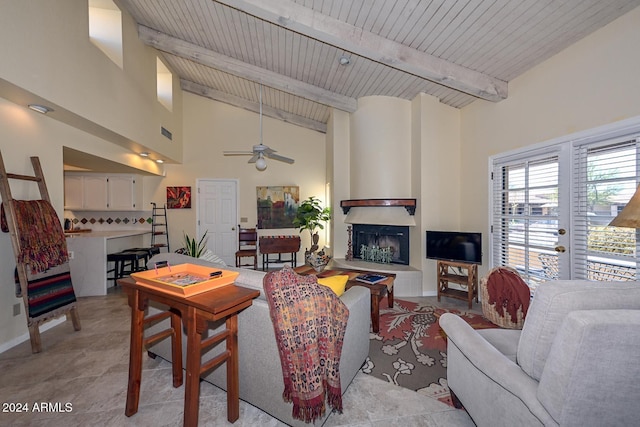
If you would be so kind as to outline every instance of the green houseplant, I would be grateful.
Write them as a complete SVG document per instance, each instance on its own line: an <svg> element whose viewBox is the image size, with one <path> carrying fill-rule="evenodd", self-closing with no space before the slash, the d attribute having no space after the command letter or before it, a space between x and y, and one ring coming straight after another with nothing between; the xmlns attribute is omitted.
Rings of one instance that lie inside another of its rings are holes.
<svg viewBox="0 0 640 427"><path fill-rule="evenodd" d="M205 232L199 241L196 241L196 238L191 238L188 234L184 233L184 254L191 256L195 258L199 258L203 253L206 249L207 235L209 235Z"/></svg>
<svg viewBox="0 0 640 427"><path fill-rule="evenodd" d="M305 253L311 253L317 251L319 236L317 230L320 229L320 230L325 229L323 223L331 219L331 209L328 207L322 207L319 199L312 196L300 203L297 209L293 224L301 232L308 230L310 234L312 245L310 249Z"/></svg>

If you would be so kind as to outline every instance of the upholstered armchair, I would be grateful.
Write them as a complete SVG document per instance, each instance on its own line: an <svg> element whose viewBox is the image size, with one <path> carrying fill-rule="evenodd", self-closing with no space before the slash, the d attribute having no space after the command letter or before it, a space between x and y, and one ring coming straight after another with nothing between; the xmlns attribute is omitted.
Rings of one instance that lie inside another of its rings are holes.
<svg viewBox="0 0 640 427"><path fill-rule="evenodd" d="M441 315L440 324L448 339L447 381L453 396L465 409L478 426L618 426L637 425L640 417L640 282L551 281L542 284L537 288L522 330L504 329L473 330L464 320L453 314Z"/></svg>

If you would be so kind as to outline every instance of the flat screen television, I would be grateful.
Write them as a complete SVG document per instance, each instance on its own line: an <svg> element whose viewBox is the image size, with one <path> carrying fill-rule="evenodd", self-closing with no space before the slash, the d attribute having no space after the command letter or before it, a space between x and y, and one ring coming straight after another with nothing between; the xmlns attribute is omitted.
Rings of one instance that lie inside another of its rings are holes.
<svg viewBox="0 0 640 427"><path fill-rule="evenodd" d="M431 231L429 229L426 233L426 258L430 259L454 261L476 264L482 264L482 235L478 232Z"/></svg>

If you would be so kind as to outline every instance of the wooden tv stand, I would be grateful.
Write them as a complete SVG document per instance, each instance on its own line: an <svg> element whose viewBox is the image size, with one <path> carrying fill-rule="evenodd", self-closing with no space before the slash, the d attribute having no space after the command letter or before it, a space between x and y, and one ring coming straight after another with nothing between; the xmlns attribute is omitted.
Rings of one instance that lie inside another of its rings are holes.
<svg viewBox="0 0 640 427"><path fill-rule="evenodd" d="M439 303L442 296L468 301L468 307L472 309L472 302L475 296L476 304L478 301L478 282L477 265L468 263L460 262L439 260L437 263L437 299ZM465 290L455 289L449 288L449 282L461 285ZM467 270L465 275L462 270ZM457 271L453 271L454 267Z"/></svg>

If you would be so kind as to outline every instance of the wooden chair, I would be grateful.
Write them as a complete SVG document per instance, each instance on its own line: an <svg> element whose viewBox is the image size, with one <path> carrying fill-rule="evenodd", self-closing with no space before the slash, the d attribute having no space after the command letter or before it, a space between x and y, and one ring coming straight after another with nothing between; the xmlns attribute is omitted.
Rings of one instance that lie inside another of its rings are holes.
<svg viewBox="0 0 640 427"><path fill-rule="evenodd" d="M238 225L238 249L235 254L236 260L236 267L253 266L253 269L257 269L257 261L258 257L257 252L257 228L242 228ZM242 264L242 258L253 258L253 263Z"/></svg>

